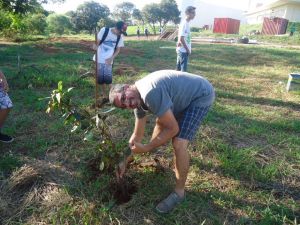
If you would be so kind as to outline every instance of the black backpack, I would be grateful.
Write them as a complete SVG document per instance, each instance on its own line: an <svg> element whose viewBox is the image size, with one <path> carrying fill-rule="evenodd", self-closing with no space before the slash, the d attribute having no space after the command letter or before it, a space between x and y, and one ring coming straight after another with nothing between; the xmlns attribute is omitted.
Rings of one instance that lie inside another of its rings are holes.
<svg viewBox="0 0 300 225"><path fill-rule="evenodd" d="M109 31L109 27L105 27L105 31L101 40L100 41L99 46L104 42L107 36ZM117 47L120 40L121 35L118 35L117 37L116 46L115 44L114 52L115 52Z"/></svg>

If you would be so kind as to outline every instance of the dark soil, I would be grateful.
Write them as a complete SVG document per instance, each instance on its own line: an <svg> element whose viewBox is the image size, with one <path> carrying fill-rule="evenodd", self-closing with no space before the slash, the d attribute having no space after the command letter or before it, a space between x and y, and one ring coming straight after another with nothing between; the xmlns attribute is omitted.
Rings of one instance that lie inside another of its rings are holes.
<svg viewBox="0 0 300 225"><path fill-rule="evenodd" d="M132 178L128 177L124 177L124 178L119 181L120 182L112 183L112 184L110 189L112 194L113 194L114 198L119 205L122 204L129 202L131 199L133 194L137 192L137 188Z"/></svg>

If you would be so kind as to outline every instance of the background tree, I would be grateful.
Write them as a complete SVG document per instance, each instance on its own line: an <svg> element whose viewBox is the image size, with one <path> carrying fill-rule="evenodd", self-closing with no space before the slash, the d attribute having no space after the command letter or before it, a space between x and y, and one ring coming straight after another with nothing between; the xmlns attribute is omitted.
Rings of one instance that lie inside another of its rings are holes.
<svg viewBox="0 0 300 225"><path fill-rule="evenodd" d="M99 28L104 27L112 27L114 26L116 22L110 18L108 17L106 18L102 18L98 21L97 25Z"/></svg>
<svg viewBox="0 0 300 225"><path fill-rule="evenodd" d="M151 28L155 35L156 33L155 25L158 21L159 22L160 17L162 13L162 12L160 8L159 4L154 3L150 3L152 4L145 5L143 9L142 10L143 17L144 17L146 21L151 27Z"/></svg>
<svg viewBox="0 0 300 225"><path fill-rule="evenodd" d="M113 17L117 20L121 20L127 22L131 19L134 8L135 10L135 5L133 3L129 2L123 2L121 3L116 5L113 11Z"/></svg>
<svg viewBox="0 0 300 225"><path fill-rule="evenodd" d="M71 30L72 28L72 26L69 17L68 17L64 15L54 14L50 14L46 19L48 27L47 28L50 33L55 33L61 35Z"/></svg>
<svg viewBox="0 0 300 225"><path fill-rule="evenodd" d="M144 28L145 21L143 17L142 12L138 9L135 8L132 13L132 18L138 22L138 23L142 23L142 24Z"/></svg>
<svg viewBox="0 0 300 225"><path fill-rule="evenodd" d="M0 0L0 8L6 11L12 12L16 14L25 14L28 12L34 12L34 11L42 9L42 8L41 4L44 3L44 4L50 2L56 3L59 2L63 2L66 0Z"/></svg>
<svg viewBox="0 0 300 225"><path fill-rule="evenodd" d="M159 22L161 27L165 27L165 25L169 22L173 22L174 24L178 24L180 21L180 12L178 8L178 6L175 0L162 0L160 4L159 3L161 11L160 20Z"/></svg>
<svg viewBox="0 0 300 225"><path fill-rule="evenodd" d="M12 22L12 18L10 17L9 12L5 11L1 9L0 10L0 31L2 31L9 28Z"/></svg>
<svg viewBox="0 0 300 225"><path fill-rule="evenodd" d="M44 34L47 27L46 17L44 14L40 13L36 14L31 14L27 16L24 20L25 26L26 24L27 29L30 34Z"/></svg>
<svg viewBox="0 0 300 225"><path fill-rule="evenodd" d="M71 16L71 21L74 25L77 32L81 31L82 30L86 30L90 32L91 35L100 20L101 19L105 19L109 16L110 12L109 8L106 6L93 1L90 1L78 6L77 10Z"/></svg>

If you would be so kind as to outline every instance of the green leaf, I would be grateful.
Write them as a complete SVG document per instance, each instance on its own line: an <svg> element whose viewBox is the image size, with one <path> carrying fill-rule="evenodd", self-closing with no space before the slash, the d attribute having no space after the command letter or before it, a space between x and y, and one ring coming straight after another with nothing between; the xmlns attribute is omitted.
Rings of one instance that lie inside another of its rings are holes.
<svg viewBox="0 0 300 225"><path fill-rule="evenodd" d="M61 93L63 89L63 85L62 81L59 81L58 84L58 89Z"/></svg>
<svg viewBox="0 0 300 225"><path fill-rule="evenodd" d="M84 141L92 141L94 136L92 131L90 131L86 133L84 139Z"/></svg>
<svg viewBox="0 0 300 225"><path fill-rule="evenodd" d="M79 127L78 125L74 125L72 129L71 128L71 132L75 132Z"/></svg>
<svg viewBox="0 0 300 225"><path fill-rule="evenodd" d="M56 94L56 98L59 104L61 103L61 95L62 94L58 93Z"/></svg>
<svg viewBox="0 0 300 225"><path fill-rule="evenodd" d="M68 88L67 92L69 92L75 88L73 87L69 88Z"/></svg>
<svg viewBox="0 0 300 225"><path fill-rule="evenodd" d="M100 171L103 171L104 167L104 162L103 161L101 162L99 167Z"/></svg>
<svg viewBox="0 0 300 225"><path fill-rule="evenodd" d="M51 112L51 108L49 106L46 111L46 113L50 114L49 113Z"/></svg>

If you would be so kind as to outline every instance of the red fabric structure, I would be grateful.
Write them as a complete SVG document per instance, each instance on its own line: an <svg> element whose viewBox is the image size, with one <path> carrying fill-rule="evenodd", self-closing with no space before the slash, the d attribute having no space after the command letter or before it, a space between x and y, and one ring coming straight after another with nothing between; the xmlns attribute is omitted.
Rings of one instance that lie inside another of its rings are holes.
<svg viewBox="0 0 300 225"><path fill-rule="evenodd" d="M241 20L238 20L230 18L214 18L214 25L213 32L216 33L233 34L237 34L239 33L240 21Z"/></svg>
<svg viewBox="0 0 300 225"><path fill-rule="evenodd" d="M264 17L263 27L262 30L262 34L265 35L272 35L285 34L287 29L288 21L287 19L275 17L273 18Z"/></svg>

